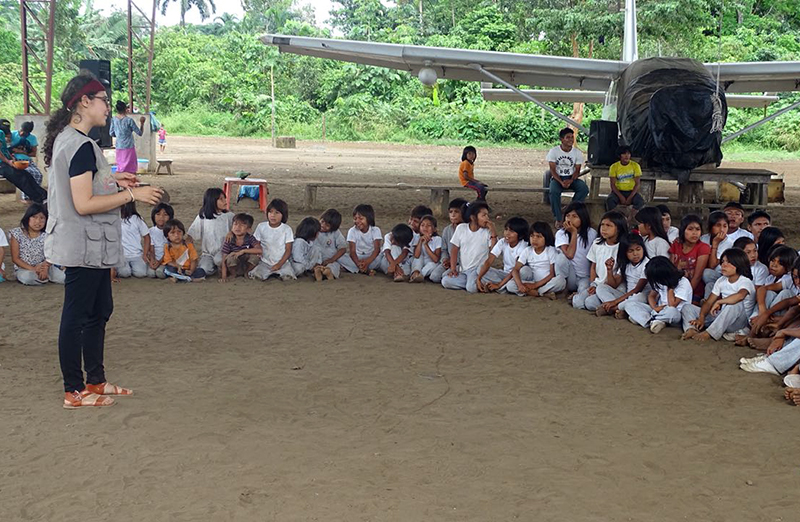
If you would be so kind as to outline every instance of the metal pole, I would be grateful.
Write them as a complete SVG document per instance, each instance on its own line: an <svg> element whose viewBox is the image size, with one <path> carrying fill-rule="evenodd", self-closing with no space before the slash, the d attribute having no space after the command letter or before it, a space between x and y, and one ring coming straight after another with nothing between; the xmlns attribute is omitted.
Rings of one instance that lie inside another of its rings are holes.
<svg viewBox="0 0 800 522"><path fill-rule="evenodd" d="M22 57L22 71L23 93L23 114L30 114L29 77L29 71L27 51L27 22L26 5L24 1L20 1L20 18Z"/></svg>
<svg viewBox="0 0 800 522"><path fill-rule="evenodd" d="M127 20L128 42L128 94L129 108L133 113L134 105L133 107L134 99L133 74L133 39L132 16L132 0L128 0L128 16Z"/></svg>
<svg viewBox="0 0 800 522"><path fill-rule="evenodd" d="M46 36L47 53L46 64L45 107L43 108L44 114L49 115L50 113L51 101L52 81L54 45L54 29L56 4L55 0L50 1L49 21L48 24L48 32Z"/></svg>
<svg viewBox="0 0 800 522"><path fill-rule="evenodd" d="M800 106L800 101L798 101L780 110L765 118L745 127L742 129L732 134L727 136L722 139L723 144L729 141L733 140L754 129Z"/></svg>
<svg viewBox="0 0 800 522"><path fill-rule="evenodd" d="M270 69L271 93L271 126L272 144L273 148L276 147L276 136L275 113L275 103L274 80L274 66L271 66Z"/></svg>
<svg viewBox="0 0 800 522"><path fill-rule="evenodd" d="M157 0L153 0L150 33L149 55L148 66L147 88L146 95L146 112L150 112L151 98L152 77L153 61L154 37L155 31L155 23L157 11Z"/></svg>
<svg viewBox="0 0 800 522"><path fill-rule="evenodd" d="M555 117L564 121L578 129L585 134L589 136L589 130L585 127L572 119L556 111L550 107L540 102L528 94L524 92L515 86L483 68L480 64L470 64L471 67L477 70L490 79L505 86L524 98L529 101L534 103L542 109L547 111Z"/></svg>

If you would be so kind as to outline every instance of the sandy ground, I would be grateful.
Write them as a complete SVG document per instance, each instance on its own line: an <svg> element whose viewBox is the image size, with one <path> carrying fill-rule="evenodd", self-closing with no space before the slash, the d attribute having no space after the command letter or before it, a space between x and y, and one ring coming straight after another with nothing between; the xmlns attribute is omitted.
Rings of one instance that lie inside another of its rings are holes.
<svg viewBox="0 0 800 522"><path fill-rule="evenodd" d="M63 411L56 343L63 288L25 288L13 282L0 285L3 306L0 343L0 521L56 521L321 520L328 521L517 520L566 521L798 521L797 468L793 453L800 411L783 403L778 378L746 374L737 368L738 358L752 353L727 343L682 343L675 328L655 336L633 325L574 311L565 304L495 295L467 295L430 285L404 285L353 275L336 282L254 283L174 285L156 281L125 281L115 286L115 311L107 335L107 371L112 381L134 388L137 394L106 410ZM460 153L456 148L357 144L302 144L296 151L275 151L259 140L170 137L168 156L175 160L176 177L147 178L168 188L180 219L189 222L197 211L204 188L220 185L221 175L243 168L271 180L272 196L285 198L293 210L302 202L302 180L452 181ZM424 192L320 190L320 206L337 206L345 215L358 202L373 202L384 228L404 218L411 205L428 200ZM481 150L475 173L493 183L519 187L543 168L542 152L510 149ZM492 201L498 212L542 219L548 212L537 200L509 196ZM0 224L7 232L22 212L10 195L0 197ZM797 188L800 161L769 165ZM794 230L795 220L780 222L781 226ZM290 225L304 217L292 210Z"/></svg>

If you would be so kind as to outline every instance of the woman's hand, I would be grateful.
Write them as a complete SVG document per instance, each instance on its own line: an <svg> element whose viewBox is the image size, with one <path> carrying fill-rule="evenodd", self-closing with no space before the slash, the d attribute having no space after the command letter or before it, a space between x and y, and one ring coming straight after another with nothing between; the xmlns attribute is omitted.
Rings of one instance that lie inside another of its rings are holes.
<svg viewBox="0 0 800 522"><path fill-rule="evenodd" d="M138 177L133 173L121 172L117 172L113 174L113 175L117 183L117 185L124 189L137 187L140 181Z"/></svg>
<svg viewBox="0 0 800 522"><path fill-rule="evenodd" d="M163 194L163 189L151 186L144 186L140 187L131 188L135 201L146 203L151 205L155 205L159 203Z"/></svg>

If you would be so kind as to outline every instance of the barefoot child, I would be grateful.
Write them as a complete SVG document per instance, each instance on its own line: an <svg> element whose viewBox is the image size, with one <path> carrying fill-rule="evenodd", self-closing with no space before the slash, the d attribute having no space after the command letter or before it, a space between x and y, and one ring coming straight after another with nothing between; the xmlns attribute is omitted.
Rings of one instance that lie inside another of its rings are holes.
<svg viewBox="0 0 800 522"><path fill-rule="evenodd" d="M504 237L498 241L492 249L488 257L478 272L477 283L478 291L482 293L497 291L505 291L505 285L512 280L512 273L520 255L528 246L527 239L529 235L529 226L527 221L520 217L512 217L504 224ZM503 271L490 267L497 257L502 257L503 263Z"/></svg>
<svg viewBox="0 0 800 522"><path fill-rule="evenodd" d="M668 206L660 204L655 207L661 212L662 218L662 224L664 229L667 234L670 245L678 238L679 234L679 229L672 225L672 221L671 212Z"/></svg>
<svg viewBox="0 0 800 522"><path fill-rule="evenodd" d="M619 239L627 233L627 221L624 215L617 211L609 211L602 217L599 229L599 237L594 241L586 257L590 263L590 284L587 289L573 296L572 304L574 308L595 311L601 305L601 300L596 294L597 287L606 282L609 264L609 259L612 267L618 253Z"/></svg>
<svg viewBox="0 0 800 522"><path fill-rule="evenodd" d="M694 300L699 303L703 297L704 289L702 278L703 272L706 268L711 251L711 246L699 240L702 234L702 222L700 217L690 213L682 218L678 239L670 246L670 258L675 266L682 271L691 284L693 289Z"/></svg>
<svg viewBox="0 0 800 522"><path fill-rule="evenodd" d="M279 276L283 281L296 279L290 261L294 237L291 227L287 223L289 212L287 203L280 199L272 199L267 208L267 221L260 223L256 229L254 236L260 243L262 248L261 259L257 267L250 272L250 277L265 281L274 276Z"/></svg>
<svg viewBox="0 0 800 522"><path fill-rule="evenodd" d="M532 224L529 230L530 245L520 255L512 272L513 279L507 283L507 291L521 296L544 297L551 299L556 299L556 293L562 291L566 288L566 279L562 276L556 274L555 266L557 255L554 245L555 240L550 224L540 221Z"/></svg>
<svg viewBox="0 0 800 522"><path fill-rule="evenodd" d="M709 296L701 308L689 303L682 308L683 340L693 339L703 341L712 339L719 340L724 334L735 332L746 327L755 302L755 290L750 269L750 263L746 254L740 249L733 248L725 251L721 257L721 276L714 284Z"/></svg>
<svg viewBox="0 0 800 522"><path fill-rule="evenodd" d="M403 224L397 224L389 233L385 235L383 244L382 253L380 257L380 270L384 273L392 277L395 282L402 282L407 281L411 268L412 255L410 251L411 245L414 238L414 233L410 226Z"/></svg>
<svg viewBox="0 0 800 522"><path fill-rule="evenodd" d="M222 250L222 262L219 282L226 282L239 276L248 277L250 272L259 264L262 247L258 240L250 233L254 222L253 217L245 213L238 213L233 218L231 232L232 236L223 243Z"/></svg>
<svg viewBox="0 0 800 522"><path fill-rule="evenodd" d="M557 251L556 268L557 275L561 275L567 282L567 291L580 293L588 288L590 283L590 262L587 258L588 251L597 238L597 231L592 227L588 210L585 204L581 202L571 202L564 211L563 228L556 231L555 240L555 247Z"/></svg>
<svg viewBox="0 0 800 522"><path fill-rule="evenodd" d="M136 277L141 278L147 277L147 255L150 249L150 241L149 230L144 221L138 213L134 202L130 202L123 205L120 210L121 220L121 239L124 255L124 259L117 269L117 275L122 278Z"/></svg>
<svg viewBox="0 0 800 522"><path fill-rule="evenodd" d="M414 250L414 257L412 261L412 272L409 281L413 283L423 282L425 278L430 276L440 265L440 261L442 253L442 239L437 232L437 221L435 217L431 215L422 216L419 227L420 231L420 238Z"/></svg>
<svg viewBox="0 0 800 522"><path fill-rule="evenodd" d="M463 223L462 209L467 201L461 198L455 198L449 202L448 215L449 219L449 223L441 233L442 241L442 252L439 264L433 271L429 277L432 282L440 284L445 273L451 269L450 250L451 244L451 240L457 226Z"/></svg>
<svg viewBox="0 0 800 522"><path fill-rule="evenodd" d="M647 303L631 302L627 304L625 308L629 321L649 329L653 334L658 333L668 325L680 325L682 320L681 313L683 307L692 300L692 286L682 271L674 266L668 258L659 256L649 260L645 272L648 282L653 289L649 293Z"/></svg>
<svg viewBox="0 0 800 522"><path fill-rule="evenodd" d="M458 225L451 241L450 252L451 261L459 260L458 263L451 262L451 267L442 280L442 286L447 289L466 290L470 293L477 293L478 271L489 255L490 251L497 242L497 236L495 228L489 217L489 206L483 201L480 200L463 205L462 214L466 222Z"/></svg>
<svg viewBox="0 0 800 522"><path fill-rule="evenodd" d="M704 293L704 297L708 298L714 283L721 275L719 266L721 254L725 251L733 246L733 241L727 236L728 228L728 219L724 212L715 211L709 215L708 226L709 233L701 236L701 241L711 246L707 267L703 272L702 280L705 286Z"/></svg>
<svg viewBox="0 0 800 522"><path fill-rule="evenodd" d="M320 249L316 245L316 240L319 234L321 226L319 221L315 218L311 217L306 217L299 223L295 232L295 237L292 252L291 264L295 275L298 277L308 272L312 272L316 281L322 281L323 276L333 280L333 274L329 269L325 269L322 265L322 254Z"/></svg>
<svg viewBox="0 0 800 522"><path fill-rule="evenodd" d="M643 208L636 214L635 218L639 225L639 233L643 238L647 253L647 257L651 258L658 256L669 256L670 243L666 232L663 227L663 218L660 210L655 207L649 206Z"/></svg>
<svg viewBox="0 0 800 522"><path fill-rule="evenodd" d="M347 236L347 241L349 245L349 258L346 262L342 257L342 266L352 273L362 273L372 276L380 266L380 259L382 235L380 229L375 226L375 215L372 205L360 204L355 207L353 213L354 226L349 229Z"/></svg>
<svg viewBox="0 0 800 522"><path fill-rule="evenodd" d="M595 311L597 316L612 314L618 319L623 319L628 316L624 309L629 302L647 303L647 295L645 291L647 284L645 271L649 258L643 238L637 234L629 233L622 237L618 251L616 263L616 270L612 267L607 276L607 283L598 286L596 294L603 304Z"/></svg>
<svg viewBox="0 0 800 522"><path fill-rule="evenodd" d="M222 246L230 232L233 218L233 214L227 211L227 202L223 190L218 188L210 188L205 191L202 208L190 227L188 234L197 245L201 252L199 265L208 276L215 273L222 263Z"/></svg>
<svg viewBox="0 0 800 522"><path fill-rule="evenodd" d="M327 275L324 269L328 269L333 277L339 279L344 260L345 261L349 259L346 254L347 250L347 242L339 229L341 225L342 217L340 213L334 209L328 209L322 215L319 220L320 224L320 232L315 241L316 246L320 251L322 258L323 275Z"/></svg>
<svg viewBox="0 0 800 522"><path fill-rule="evenodd" d="M47 262L44 250L45 232L48 216L47 208L39 203L31 203L20 221L20 227L12 229L9 236L10 241L11 257L14 264L16 278L19 283L29 286L39 286L48 282L64 284L66 277L64 269L55 266ZM0 244L0 264L4 255L4 250ZM1 242L5 239L5 235L0 228ZM0 275L4 274L0 269Z"/></svg>
<svg viewBox="0 0 800 522"><path fill-rule="evenodd" d="M150 247L148 252L146 252L146 260L148 267L147 276L153 278L166 279L162 262L164 252L164 248L167 242L163 229L168 220L174 219L174 211L172 207L165 203L159 203L151 210L151 220L153 225L148 232L150 240Z"/></svg>
<svg viewBox="0 0 800 522"><path fill-rule="evenodd" d="M474 178L474 163L477 157L477 153L475 147L471 146L466 146L462 153L462 160L459 169L459 179L462 186L472 189L476 192L478 200L485 200L488 189L487 185Z"/></svg>
<svg viewBox="0 0 800 522"><path fill-rule="evenodd" d="M797 260L797 253L790 247L783 245L775 245L770 252L768 262L770 276L765 285L756 290L756 306L750 318L751 328L751 336L755 337L759 335L761 329L777 316L790 307L798 304L797 290L792 277L792 270Z"/></svg>
<svg viewBox="0 0 800 522"><path fill-rule="evenodd" d="M185 227L181 221L173 219L166 222L164 229L164 233L168 240L166 245L162 262L165 267L165 273L172 282L181 281L203 281L206 275L204 270L198 266L199 258L193 244L185 240Z"/></svg>

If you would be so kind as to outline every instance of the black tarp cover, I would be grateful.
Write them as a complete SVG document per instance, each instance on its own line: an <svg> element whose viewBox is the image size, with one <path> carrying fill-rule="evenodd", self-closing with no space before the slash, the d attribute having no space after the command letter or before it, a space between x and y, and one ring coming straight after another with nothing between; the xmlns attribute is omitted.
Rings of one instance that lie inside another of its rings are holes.
<svg viewBox="0 0 800 522"><path fill-rule="evenodd" d="M650 58L635 62L625 69L618 82L618 119L623 142L631 146L633 155L644 159L650 167L660 166L682 182L688 179L689 171L701 165L712 163L719 165L722 159L720 148L723 128L727 117L727 106L723 89L719 89L719 97L715 100L714 94L716 87L714 78L702 64L694 60L681 58Z"/></svg>

